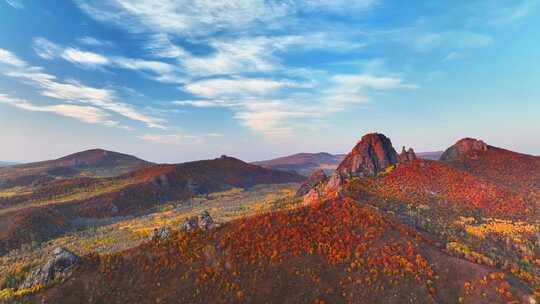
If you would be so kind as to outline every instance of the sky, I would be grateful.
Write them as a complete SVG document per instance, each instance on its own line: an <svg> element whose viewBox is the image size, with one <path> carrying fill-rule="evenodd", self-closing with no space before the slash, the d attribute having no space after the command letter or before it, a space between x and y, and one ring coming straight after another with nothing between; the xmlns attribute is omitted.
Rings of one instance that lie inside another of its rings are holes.
<svg viewBox="0 0 540 304"><path fill-rule="evenodd" d="M193 0L187 1L143 0L56 1L54 5L46 1L0 0L0 160L24 162L55 158L86 149L100 148L132 154L151 161L172 163L217 157L225 153L251 162L299 152L347 153L364 133L381 132L390 137L397 150L403 145L419 151L443 150L462 137L481 138L489 144L540 156L540 0L489 1L291 0Z"/></svg>

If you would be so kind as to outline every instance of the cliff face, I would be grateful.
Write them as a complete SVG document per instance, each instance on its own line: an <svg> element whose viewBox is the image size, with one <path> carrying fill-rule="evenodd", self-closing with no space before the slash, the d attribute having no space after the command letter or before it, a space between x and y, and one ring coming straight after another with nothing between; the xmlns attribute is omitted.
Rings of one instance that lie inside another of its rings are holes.
<svg viewBox="0 0 540 304"><path fill-rule="evenodd" d="M376 133L372 133L363 136L359 143L356 145L339 166L336 171L336 173L343 177L354 177L375 176L385 168L398 162L399 158L397 153L393 147L389 138L382 134Z"/></svg>
<svg viewBox="0 0 540 304"><path fill-rule="evenodd" d="M363 136L357 144L341 163L333 174L324 182L319 183L304 195L304 202L309 203L319 200L326 197L334 197L339 195L344 181L349 178L354 177L360 177L375 176L381 172L386 168L399 162L401 158L394 149L389 138L382 134L376 133L372 133ZM408 152L405 153L407 159L417 158L411 148Z"/></svg>
<svg viewBox="0 0 540 304"><path fill-rule="evenodd" d="M399 158L399 162L404 163L413 161L417 159L417 157L413 149L411 148L410 147L407 151L405 147L403 147L401 152L398 158Z"/></svg>

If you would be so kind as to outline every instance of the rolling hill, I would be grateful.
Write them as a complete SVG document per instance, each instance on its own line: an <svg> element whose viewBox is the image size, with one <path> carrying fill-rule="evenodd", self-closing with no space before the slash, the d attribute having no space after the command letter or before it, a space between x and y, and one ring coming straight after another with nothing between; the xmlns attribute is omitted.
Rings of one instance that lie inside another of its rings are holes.
<svg viewBox="0 0 540 304"><path fill-rule="evenodd" d="M322 152L320 153L300 153L292 155L264 161L254 162L254 164L271 169L284 171L295 172L305 176L309 176L314 172L321 169L328 173L332 172L343 159L345 155L336 155Z"/></svg>
<svg viewBox="0 0 540 304"><path fill-rule="evenodd" d="M39 216L45 210L57 211L67 223L80 218L107 218L137 214L143 212L166 202L185 200L193 196L203 195L235 188L248 188L261 184L285 183L302 181L305 177L292 173L272 170L246 163L231 157L223 156L216 159L184 163L173 165L152 165L116 177L100 178L81 178L61 179L36 188L32 191L0 198L0 221L10 229L0 236L0 252L15 248L25 241L31 239L39 243L58 233L42 233L40 227L49 225L51 218ZM21 239L18 229L26 226L30 227L25 232L25 238Z"/></svg>
<svg viewBox="0 0 540 304"><path fill-rule="evenodd" d="M87 176L88 177L108 177L120 175L141 167L152 165L150 163L130 155L99 149L93 149L69 155L58 159L32 163L22 164L0 168L0 189L4 189L12 187L22 187L43 184L57 179Z"/></svg>
<svg viewBox="0 0 540 304"><path fill-rule="evenodd" d="M87 255L68 280L19 299L39 303L43 301L73 303L87 298L89 302L186 303L535 303L540 295L540 223L534 193L535 182L514 188L498 174L490 173L490 166L497 164L483 147L481 153L474 152L473 161L480 161L482 165L472 166L467 158L453 152L443 161L416 159L412 149L398 155L387 137L381 134L368 134L353 148L330 177L318 173L314 183L304 184L312 187L299 207L241 218L208 231L173 231L167 236L153 239L136 247L115 254ZM178 169L158 167L167 178L155 178L163 175L146 173L149 169L133 172L131 176L145 176L161 185L170 183ZM488 147L493 150L497 160L503 155L510 156L503 163L518 166L522 162L534 167L536 159ZM503 176L512 177L514 171L502 169ZM201 163L192 168L207 167Z"/></svg>

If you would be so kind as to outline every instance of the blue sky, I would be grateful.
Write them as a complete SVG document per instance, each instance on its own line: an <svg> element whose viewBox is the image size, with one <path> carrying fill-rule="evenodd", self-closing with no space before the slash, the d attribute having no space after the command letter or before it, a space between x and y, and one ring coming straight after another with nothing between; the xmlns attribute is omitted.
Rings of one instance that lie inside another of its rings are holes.
<svg viewBox="0 0 540 304"><path fill-rule="evenodd" d="M0 0L0 160L31 161L57 157L84 149L98 147L134 154L153 161L176 162L216 157L224 153L247 160L259 160L296 152L347 152L363 133L378 131L390 136L395 146L408 145L419 151L442 150L461 137L478 137L491 144L536 155L540 153L540 0L504 1L447 1L331 0L194 0L190 1L140 0L60 1L53 6L42 1Z"/></svg>

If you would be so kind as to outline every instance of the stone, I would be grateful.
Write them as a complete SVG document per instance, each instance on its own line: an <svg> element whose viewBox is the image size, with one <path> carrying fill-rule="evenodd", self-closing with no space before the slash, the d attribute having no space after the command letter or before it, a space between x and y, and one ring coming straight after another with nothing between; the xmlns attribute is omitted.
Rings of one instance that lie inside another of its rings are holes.
<svg viewBox="0 0 540 304"><path fill-rule="evenodd" d="M210 215L208 211L204 210L201 214L187 218L180 226L179 229L182 230L187 231L191 231L197 229L203 230L203 231L207 230L211 228L215 225L213 218Z"/></svg>
<svg viewBox="0 0 540 304"><path fill-rule="evenodd" d="M20 286L19 289L25 289L40 285L42 286L46 286L56 280L60 280L68 276L74 267L81 262L81 258L63 247L58 247L53 250L53 256L47 263L33 271Z"/></svg>

